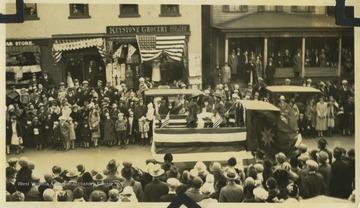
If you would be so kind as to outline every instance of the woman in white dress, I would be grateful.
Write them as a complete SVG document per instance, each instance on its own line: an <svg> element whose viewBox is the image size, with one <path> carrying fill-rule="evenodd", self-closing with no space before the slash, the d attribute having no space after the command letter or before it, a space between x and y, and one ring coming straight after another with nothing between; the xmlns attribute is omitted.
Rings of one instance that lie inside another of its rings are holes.
<svg viewBox="0 0 360 208"><path fill-rule="evenodd" d="M152 80L153 82L157 82L157 83L161 81L161 74L160 65L161 65L158 59L155 59L152 64Z"/></svg>
<svg viewBox="0 0 360 208"><path fill-rule="evenodd" d="M324 102L324 98L322 97L321 97L316 105L316 110L317 114L316 121L316 127L315 127L318 132L318 137L323 137L323 132L327 130L327 123L326 116L327 118L328 108L327 103Z"/></svg>

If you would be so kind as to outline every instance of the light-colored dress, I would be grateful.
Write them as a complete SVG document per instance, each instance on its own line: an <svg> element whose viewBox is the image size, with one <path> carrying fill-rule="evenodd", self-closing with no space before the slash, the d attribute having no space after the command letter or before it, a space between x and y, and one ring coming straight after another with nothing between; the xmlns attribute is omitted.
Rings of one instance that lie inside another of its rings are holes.
<svg viewBox="0 0 360 208"><path fill-rule="evenodd" d="M319 131L323 131L327 130L327 120L326 118L328 110L327 107L327 103L320 103L319 101L316 105L316 110L317 114L316 121L316 125L315 129Z"/></svg>
<svg viewBox="0 0 360 208"><path fill-rule="evenodd" d="M100 136L100 128L99 124L100 120L100 116L98 112L91 111L89 114L89 124L92 134L92 138L99 138Z"/></svg>
<svg viewBox="0 0 360 208"><path fill-rule="evenodd" d="M76 139L75 128L74 123L70 122L69 125L69 139L71 140L75 140Z"/></svg>
<svg viewBox="0 0 360 208"><path fill-rule="evenodd" d="M13 122L11 125L12 129L12 133L11 142L12 145L19 145L19 139L16 128L16 122Z"/></svg>
<svg viewBox="0 0 360 208"><path fill-rule="evenodd" d="M157 82L161 81L161 74L160 63L153 63L152 66L152 80L153 82Z"/></svg>
<svg viewBox="0 0 360 208"><path fill-rule="evenodd" d="M335 127L335 106L333 104L329 104L328 106L327 119L327 126L333 128Z"/></svg>

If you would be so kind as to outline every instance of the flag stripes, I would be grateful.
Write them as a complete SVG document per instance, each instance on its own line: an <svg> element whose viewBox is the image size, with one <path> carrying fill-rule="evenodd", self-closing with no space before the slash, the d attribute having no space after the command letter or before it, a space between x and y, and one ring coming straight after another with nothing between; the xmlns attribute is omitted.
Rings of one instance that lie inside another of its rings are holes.
<svg viewBox="0 0 360 208"><path fill-rule="evenodd" d="M214 122L213 127L214 128L218 128L223 121L222 117L221 116Z"/></svg>
<svg viewBox="0 0 360 208"><path fill-rule="evenodd" d="M162 129L164 127L168 126L170 122L170 113L169 111L163 122L161 125L160 129Z"/></svg>
<svg viewBox="0 0 360 208"><path fill-rule="evenodd" d="M140 36L136 36L138 43L140 51L141 56L143 61L149 61L155 59L161 55L163 53L164 53L169 57L174 60L181 61L183 56L185 46L186 42L185 40L185 36L160 36L150 35L146 36L138 35Z"/></svg>

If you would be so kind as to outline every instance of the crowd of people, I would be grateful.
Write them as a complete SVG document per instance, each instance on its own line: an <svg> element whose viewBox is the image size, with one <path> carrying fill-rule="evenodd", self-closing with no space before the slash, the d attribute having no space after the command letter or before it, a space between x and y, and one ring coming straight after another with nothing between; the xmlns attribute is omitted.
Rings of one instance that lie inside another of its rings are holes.
<svg viewBox="0 0 360 208"><path fill-rule="evenodd" d="M254 159L248 166L244 167L232 156L225 165L215 161L207 165L201 161L196 162L195 166L181 170L173 162L173 156L169 153L165 154L163 163L150 160L146 161L146 168L142 170L134 166L131 162L125 161L120 164L114 159L110 160L103 170L97 170L80 164L73 167L69 165L67 169L54 164L53 168L45 173L39 173L34 162L25 157L15 158L10 158L6 170L6 201L43 201L52 202L56 201L99 202L171 202L178 196L184 195L203 206L210 203L224 203L228 202L237 203L243 202L248 203L252 202L263 203L294 203L322 195L355 201L355 152L353 148L348 151L338 146L332 152L327 147L326 139L318 139L318 149L309 150L305 143L300 144L297 155L291 158L286 157L284 153L280 152L273 158L266 158L263 150L259 149L254 152Z"/></svg>
<svg viewBox="0 0 360 208"><path fill-rule="evenodd" d="M304 137L314 137L331 136L336 122L343 135L352 134L354 130L354 87L344 80L338 85L329 81L314 83L309 78L304 82L304 86L317 88L324 94L320 96L310 96L307 100L303 100L299 97L281 96L269 99L265 89L267 85L262 77L258 77L254 85L249 84L247 88L243 89L237 84L217 84L215 88L209 85L202 95L187 96L180 94L177 98L157 97L145 100L144 92L155 86L148 79L140 78L138 90L128 89L125 83L114 87L108 82L105 86L101 80L97 81L96 86L92 86L85 80L80 84L78 80L74 79L74 87L66 87L62 81L57 88L46 73L40 78L34 76L29 87L20 89L19 97L8 102L6 113L6 153L10 154L13 146L18 154L26 147L41 150L46 147L54 149L66 151L80 147L84 148L97 147L98 145L119 146L126 149L128 144L136 144L147 145L151 143L153 124L155 120L162 121L161 115L174 114L186 116L187 127L213 127L214 123L219 122L218 127L244 126L244 110L241 100L256 100L270 102L277 106L281 112L281 118L295 131L302 133ZM202 122L201 113L212 113L211 122ZM176 87L187 89L186 84L179 82ZM291 85L291 79L285 79L285 85Z"/></svg>

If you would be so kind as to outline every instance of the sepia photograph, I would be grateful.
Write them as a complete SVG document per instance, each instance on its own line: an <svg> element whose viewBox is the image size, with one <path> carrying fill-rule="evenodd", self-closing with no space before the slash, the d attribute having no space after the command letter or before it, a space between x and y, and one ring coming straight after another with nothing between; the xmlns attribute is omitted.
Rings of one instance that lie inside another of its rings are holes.
<svg viewBox="0 0 360 208"><path fill-rule="evenodd" d="M6 110L3 132L5 138L3 157L4 205L24 207L30 202L35 202L41 206L56 202L60 206L87 206L62 202L103 202L107 206L134 207L232 207L263 203L279 206L284 203L302 207L307 204L316 207L322 204L356 207L355 134L355 95L356 39L354 26L337 25L338 10L333 1L327 5L279 4L273 1L255 5L245 1L235 1L231 4L217 4L201 3L185 4L179 1L168 4L140 1L136 4L64 1L50 3L32 1L23 4L24 22L5 24L4 63L5 89L2 94ZM344 18L352 19L360 8L350 5L344 8ZM16 11L16 3L6 2L6 11Z"/></svg>

